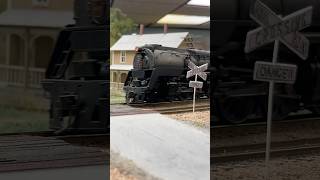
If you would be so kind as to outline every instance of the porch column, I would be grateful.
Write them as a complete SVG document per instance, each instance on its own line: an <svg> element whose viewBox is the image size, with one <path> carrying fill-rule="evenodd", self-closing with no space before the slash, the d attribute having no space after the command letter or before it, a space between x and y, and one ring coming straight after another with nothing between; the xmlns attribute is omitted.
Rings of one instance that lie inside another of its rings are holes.
<svg viewBox="0 0 320 180"><path fill-rule="evenodd" d="M25 41L24 58L24 67L25 71L24 88L26 89L28 88L29 80L29 63L30 55L32 50L30 44L31 40L30 35L30 29L28 28L26 28L25 35Z"/></svg>
<svg viewBox="0 0 320 180"><path fill-rule="evenodd" d="M5 58L6 58L5 61L5 65L8 66L9 66L10 62L10 50L11 42L10 44L11 39L10 38L11 34L9 33L7 33L6 36L6 46L5 55L6 53ZM9 80L9 70L10 69L6 68L5 73L5 82L8 86Z"/></svg>
<svg viewBox="0 0 320 180"><path fill-rule="evenodd" d="M117 78L117 82L119 86L119 83L121 83L121 71L118 71Z"/></svg>
<svg viewBox="0 0 320 180"><path fill-rule="evenodd" d="M121 77L121 71L117 71L117 90L121 89L118 87L120 87Z"/></svg>
<svg viewBox="0 0 320 180"><path fill-rule="evenodd" d="M8 10L12 9L12 0L8 0L7 3L7 8Z"/></svg>

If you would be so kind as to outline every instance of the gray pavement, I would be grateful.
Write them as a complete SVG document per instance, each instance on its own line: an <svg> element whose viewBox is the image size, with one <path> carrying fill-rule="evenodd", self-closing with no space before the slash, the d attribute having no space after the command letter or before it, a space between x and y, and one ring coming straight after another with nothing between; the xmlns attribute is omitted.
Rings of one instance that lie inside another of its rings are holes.
<svg viewBox="0 0 320 180"><path fill-rule="evenodd" d="M202 131L192 126L169 118L159 114L141 114L139 115L117 116L111 117L110 126L110 140L111 150L132 161L140 168L157 178L169 180L210 180L210 136L209 132Z"/></svg>

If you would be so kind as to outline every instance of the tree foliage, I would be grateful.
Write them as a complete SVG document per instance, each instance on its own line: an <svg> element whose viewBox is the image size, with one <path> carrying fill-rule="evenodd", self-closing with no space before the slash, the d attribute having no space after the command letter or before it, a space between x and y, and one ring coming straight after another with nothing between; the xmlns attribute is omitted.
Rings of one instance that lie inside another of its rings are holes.
<svg viewBox="0 0 320 180"><path fill-rule="evenodd" d="M131 19L121 12L122 11L116 8L111 8L110 11L110 46L112 46L123 34L130 33L134 30L135 26L135 25L132 19Z"/></svg>

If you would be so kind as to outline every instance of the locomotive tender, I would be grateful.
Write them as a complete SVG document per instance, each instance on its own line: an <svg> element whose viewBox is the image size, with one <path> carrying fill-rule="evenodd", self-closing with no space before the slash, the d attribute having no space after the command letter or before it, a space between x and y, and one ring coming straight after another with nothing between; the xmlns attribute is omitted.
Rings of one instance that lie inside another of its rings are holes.
<svg viewBox="0 0 320 180"><path fill-rule="evenodd" d="M193 89L189 87L189 81L186 77L187 71L189 70L187 65L189 60L198 66L210 62L210 52L202 50L192 49L181 49L166 47L159 45L145 45L145 46L138 48L133 62L133 69L129 72L123 88L126 94L126 102L129 104L134 103L155 102L192 99ZM208 97L209 93L209 81L204 82L203 88L197 91L198 98L203 97Z"/></svg>
<svg viewBox="0 0 320 180"><path fill-rule="evenodd" d="M244 53L245 41L247 32L260 26L249 17L249 11L251 4L255 1L249 0L216 0L212 7L213 19L211 23L213 34L211 44L213 51L213 58L211 63L213 70L211 78L212 85L211 100L212 114L211 119L217 122L238 123L246 121L252 118L257 118L266 117L267 108L268 82L253 81L253 72L255 61L266 61L271 62L273 53L273 42L269 45L262 47L248 54ZM302 109L307 109L316 114L320 113L320 0L260 0L279 15L285 16L308 6L313 6L312 26L305 29L301 32L310 42L309 56L307 60L303 60L291 51L284 45L280 45L278 60L279 63L287 63L297 65L298 69L296 81L293 85L283 84L275 84L273 119L282 119L288 116L291 112L295 112Z"/></svg>
<svg viewBox="0 0 320 180"><path fill-rule="evenodd" d="M107 0L74 0L74 18L76 23L73 25L69 25L64 29L60 33L52 55L51 60L47 69L45 79L42 83L45 90L49 94L50 100L50 128L57 133L71 132L108 132L109 118L109 97L109 81L107 60L109 59L108 44L109 27L107 25Z"/></svg>

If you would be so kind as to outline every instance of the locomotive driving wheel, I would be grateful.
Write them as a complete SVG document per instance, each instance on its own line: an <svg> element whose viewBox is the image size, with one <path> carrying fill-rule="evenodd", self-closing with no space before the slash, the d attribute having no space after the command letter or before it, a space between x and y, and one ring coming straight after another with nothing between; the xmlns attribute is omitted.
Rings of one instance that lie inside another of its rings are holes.
<svg viewBox="0 0 320 180"><path fill-rule="evenodd" d="M131 93L126 93L125 100L126 100L126 104L128 104L128 105L134 102L134 95Z"/></svg>
<svg viewBox="0 0 320 180"><path fill-rule="evenodd" d="M237 124L242 123L248 120L248 118L254 111L254 107L255 109L254 103L251 98L245 97L228 97L219 101L219 108L221 116L222 119L223 117L223 120L233 124Z"/></svg>

